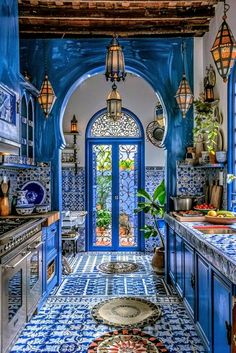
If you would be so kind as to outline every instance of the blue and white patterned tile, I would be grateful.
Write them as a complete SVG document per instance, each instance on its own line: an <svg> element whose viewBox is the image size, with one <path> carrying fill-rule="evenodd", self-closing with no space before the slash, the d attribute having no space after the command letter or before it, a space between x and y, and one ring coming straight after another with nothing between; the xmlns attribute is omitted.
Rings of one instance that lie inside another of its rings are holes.
<svg viewBox="0 0 236 353"><path fill-rule="evenodd" d="M144 327L143 331L158 338L163 341L170 353L193 353L205 353L201 340L198 337L193 324L186 311L182 303L177 296L171 295L160 295L155 289L155 281L160 280L160 277L150 273L150 256L131 252L129 253L94 253L79 255L77 261L74 265L74 273L68 276L63 276L64 280L58 291L54 291L54 295L50 296L46 303L37 315L27 324L12 350L11 353L59 353L74 353L86 353L89 345L94 339L109 331L113 331L116 328L105 325L96 323L90 314L92 307L101 301L100 288L95 283L91 283L92 293L88 296L84 296L85 292L90 288L84 283L93 277L97 279L105 280L110 277L109 290L102 291L104 300L114 297L114 293L122 282L123 284L122 294L131 295L127 290L134 278L139 279L139 284L140 292L135 292L138 297L147 299L159 305L162 312L162 316L155 324ZM148 270L146 274L128 274L120 276L111 276L100 273L92 275L92 271L100 261L119 260L131 260L141 264ZM122 278L121 282L116 283L117 277ZM80 287L83 281L84 288ZM82 268L84 269L82 276L81 274ZM150 282L146 280L151 277ZM77 279L82 282L78 283Z"/></svg>

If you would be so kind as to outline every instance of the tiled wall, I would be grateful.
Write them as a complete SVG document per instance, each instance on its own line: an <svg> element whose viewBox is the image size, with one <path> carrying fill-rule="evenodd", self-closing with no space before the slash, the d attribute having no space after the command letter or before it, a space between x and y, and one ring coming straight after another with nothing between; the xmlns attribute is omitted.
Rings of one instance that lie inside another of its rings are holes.
<svg viewBox="0 0 236 353"><path fill-rule="evenodd" d="M183 195L196 196L205 194L205 188L207 183L211 183L214 181L219 179L219 172L223 172L223 178L224 182L223 187L224 191L223 196L223 203L222 207L227 209L227 186L226 179L227 171L226 167L224 168L190 167L183 166L180 162L177 165L177 195L179 196Z"/></svg>
<svg viewBox="0 0 236 353"><path fill-rule="evenodd" d="M9 181L10 180L9 198L11 204L12 197L17 190L21 189L26 182L31 181L38 181L44 186L46 191L46 195L44 203L51 205L51 187L50 183L51 175L51 170L50 166L45 164L44 166L39 166L35 168L24 169L4 168L0 168L0 183L5 175Z"/></svg>

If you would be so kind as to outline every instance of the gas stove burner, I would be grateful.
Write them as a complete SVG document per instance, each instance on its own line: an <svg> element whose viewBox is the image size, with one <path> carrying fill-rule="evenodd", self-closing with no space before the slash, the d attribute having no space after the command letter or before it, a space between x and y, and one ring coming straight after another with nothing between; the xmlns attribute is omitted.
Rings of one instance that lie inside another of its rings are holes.
<svg viewBox="0 0 236 353"><path fill-rule="evenodd" d="M0 235L2 235L8 232L16 229L24 224L33 220L33 218L23 218L16 217L12 218L0 218Z"/></svg>

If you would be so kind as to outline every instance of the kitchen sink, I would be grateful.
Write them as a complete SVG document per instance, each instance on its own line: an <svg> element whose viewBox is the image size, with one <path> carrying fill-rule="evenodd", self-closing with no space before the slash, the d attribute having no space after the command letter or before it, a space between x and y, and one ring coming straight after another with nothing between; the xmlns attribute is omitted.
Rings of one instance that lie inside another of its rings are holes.
<svg viewBox="0 0 236 353"><path fill-rule="evenodd" d="M199 231L204 234L236 234L236 228L231 227L227 226L194 226L193 228Z"/></svg>

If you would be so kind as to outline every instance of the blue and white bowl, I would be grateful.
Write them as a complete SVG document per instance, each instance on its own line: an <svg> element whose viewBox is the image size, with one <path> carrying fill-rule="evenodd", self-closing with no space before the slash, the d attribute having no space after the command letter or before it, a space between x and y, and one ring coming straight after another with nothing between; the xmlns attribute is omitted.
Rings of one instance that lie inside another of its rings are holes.
<svg viewBox="0 0 236 353"><path fill-rule="evenodd" d="M40 205L35 205L35 209L37 213L47 213L49 210L49 205L45 204L38 204Z"/></svg>
<svg viewBox="0 0 236 353"><path fill-rule="evenodd" d="M22 215L29 215L33 213L34 209L34 205L30 204L26 205L16 205L15 209L16 209L17 214Z"/></svg>

